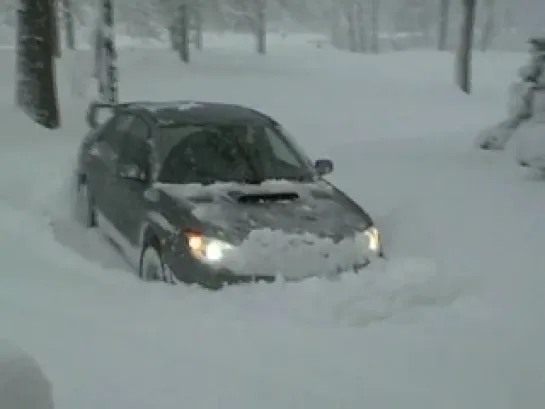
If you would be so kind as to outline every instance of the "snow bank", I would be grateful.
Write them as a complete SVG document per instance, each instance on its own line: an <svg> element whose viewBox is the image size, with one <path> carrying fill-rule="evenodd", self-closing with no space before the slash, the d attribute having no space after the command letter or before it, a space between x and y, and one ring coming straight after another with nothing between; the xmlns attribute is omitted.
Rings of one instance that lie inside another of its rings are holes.
<svg viewBox="0 0 545 409"><path fill-rule="evenodd" d="M42 371L38 363L29 355L5 341L0 341L0 408L5 409L54 409L51 384Z"/></svg>

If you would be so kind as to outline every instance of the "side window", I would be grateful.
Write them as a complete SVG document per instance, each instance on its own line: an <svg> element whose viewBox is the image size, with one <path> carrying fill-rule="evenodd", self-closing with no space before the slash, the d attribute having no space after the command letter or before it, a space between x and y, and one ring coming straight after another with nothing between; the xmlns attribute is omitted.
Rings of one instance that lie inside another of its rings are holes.
<svg viewBox="0 0 545 409"><path fill-rule="evenodd" d="M271 148L272 152L276 158L286 163L295 167L300 167L301 165L299 160L292 150L291 150L283 139L271 129L267 127L265 129L266 139Z"/></svg>
<svg viewBox="0 0 545 409"><path fill-rule="evenodd" d="M125 126L126 128L125 133L126 137L120 161L129 164L135 164L145 169L149 166L150 154L151 150L149 142L150 132L151 131L148 123L138 116L130 116L130 122L120 124L120 126Z"/></svg>
<svg viewBox="0 0 545 409"><path fill-rule="evenodd" d="M125 113L119 116L117 121L115 125L115 131L119 133L126 133L130 128L133 121L135 117L132 115Z"/></svg>
<svg viewBox="0 0 545 409"><path fill-rule="evenodd" d="M125 132L120 131L122 125L127 122L128 119L130 119L129 115L123 113L116 116L111 121L106 124L100 136L97 141L106 143L110 147L114 153L118 155L122 152L123 142L125 136Z"/></svg>

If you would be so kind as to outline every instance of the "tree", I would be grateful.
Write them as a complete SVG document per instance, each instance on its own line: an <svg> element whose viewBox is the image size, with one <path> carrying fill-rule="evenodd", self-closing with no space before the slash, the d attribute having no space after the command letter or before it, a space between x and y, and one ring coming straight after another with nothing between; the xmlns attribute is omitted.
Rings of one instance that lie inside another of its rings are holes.
<svg viewBox="0 0 545 409"><path fill-rule="evenodd" d="M203 46L203 23L202 6L200 2L198 2L193 6L193 11L195 35L195 46L197 50L202 50Z"/></svg>
<svg viewBox="0 0 545 409"><path fill-rule="evenodd" d="M65 27L65 33L67 48L71 50L75 50L75 31L73 11L73 5L72 0L63 0L63 16Z"/></svg>
<svg viewBox="0 0 545 409"><path fill-rule="evenodd" d="M358 52L358 34L356 26L357 22L356 21L355 4L350 1L345 1L343 5L343 9L344 15L347 25L348 50L352 52Z"/></svg>
<svg viewBox="0 0 545 409"><path fill-rule="evenodd" d="M118 87L117 68L116 64L117 56L115 45L114 18L114 12L112 0L102 0L99 21L99 25L96 29L95 36L95 75L98 81L98 91L99 99L103 102L116 103L118 99Z"/></svg>
<svg viewBox="0 0 545 409"><path fill-rule="evenodd" d="M366 36L365 15L363 3L359 2L355 6L355 19L357 34L358 47L358 51L362 53L367 51L367 40Z"/></svg>
<svg viewBox="0 0 545 409"><path fill-rule="evenodd" d="M53 48L53 55L60 59L62 50L61 49L61 43L59 34L58 13L58 7L57 0L46 0L50 2L51 12L51 22L50 26L51 32L51 40Z"/></svg>
<svg viewBox="0 0 545 409"><path fill-rule="evenodd" d="M176 9L176 14L172 29L173 40L173 44L176 50L179 54L181 60L186 63L190 63L190 10L187 3L181 2Z"/></svg>
<svg viewBox="0 0 545 409"><path fill-rule="evenodd" d="M351 52L364 53L367 49L367 45L364 7L361 0L345 0L338 6L341 6L346 24L346 34L342 37L347 39L346 44L342 44L342 41L337 41L336 46L346 48ZM334 30L339 30L338 15L332 15L333 21L338 26L334 26ZM333 12L337 12L334 9Z"/></svg>
<svg viewBox="0 0 545 409"><path fill-rule="evenodd" d="M476 0L462 0L463 4L463 18L461 26L460 37L456 58L456 68L457 84L463 92L469 94L471 91L471 62L475 16Z"/></svg>
<svg viewBox="0 0 545 409"><path fill-rule="evenodd" d="M51 1L35 0L19 0L19 8L17 12L17 47L16 70L17 74L16 91L16 104L34 121L47 129L57 129L60 125L60 117L55 76L55 46L52 34L54 27L53 9Z"/></svg>
<svg viewBox="0 0 545 409"><path fill-rule="evenodd" d="M495 0L485 0L484 7L485 5L485 15L486 15L481 37L480 40L480 47L481 51L486 51L491 45L494 34L495 10Z"/></svg>
<svg viewBox="0 0 545 409"><path fill-rule="evenodd" d="M371 49L373 53L377 54L379 51L379 16L380 0L371 0Z"/></svg>
<svg viewBox="0 0 545 409"><path fill-rule="evenodd" d="M439 17L438 47L438 51L445 51L447 47L447 42L449 25L450 5L451 4L450 0L440 0Z"/></svg>
<svg viewBox="0 0 545 409"><path fill-rule="evenodd" d="M267 0L255 0L255 18L253 19L256 38L256 46L258 54L266 54L266 14Z"/></svg>

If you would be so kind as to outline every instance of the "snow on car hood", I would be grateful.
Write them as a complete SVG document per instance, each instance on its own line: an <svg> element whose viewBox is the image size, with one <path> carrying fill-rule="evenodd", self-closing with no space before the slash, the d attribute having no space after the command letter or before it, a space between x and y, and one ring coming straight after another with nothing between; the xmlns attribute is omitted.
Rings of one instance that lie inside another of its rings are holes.
<svg viewBox="0 0 545 409"><path fill-rule="evenodd" d="M334 190L330 185L323 181L318 181L306 183L300 182L294 182L286 180L269 180L259 184L244 184L233 182L220 182L206 185L198 184L176 184L154 183L153 187L163 191L174 197L189 199L196 197L210 196L210 197L226 195L230 192L235 191L240 191L246 194L257 194L265 191L269 193L281 193L287 191L294 191L301 196L308 196L314 190L328 191L332 194Z"/></svg>
<svg viewBox="0 0 545 409"><path fill-rule="evenodd" d="M328 237L337 241L368 227L370 221L366 215L328 184L322 181L311 183L300 183L285 181L274 181L256 185L244 185L231 183L204 186L198 185L159 185L158 188L175 199L193 203L192 215L202 222L218 227L235 236L237 241L245 239L252 231L265 229L280 230L286 233L301 234L310 233L320 237Z"/></svg>
<svg viewBox="0 0 545 409"><path fill-rule="evenodd" d="M360 232L368 226L368 220L361 214L338 200L335 189L323 181L311 183L296 183L289 181L268 181L258 185L244 185L233 183L220 183L212 185L161 185L154 186L172 197L196 203L192 214L198 219L236 233L235 249L229 252L222 265L240 274L251 275L280 275L288 279L299 279L312 276L332 275L367 263L367 256ZM296 201L280 201L267 204L242 205L232 198L233 192L239 195L248 195L296 193L299 197Z"/></svg>

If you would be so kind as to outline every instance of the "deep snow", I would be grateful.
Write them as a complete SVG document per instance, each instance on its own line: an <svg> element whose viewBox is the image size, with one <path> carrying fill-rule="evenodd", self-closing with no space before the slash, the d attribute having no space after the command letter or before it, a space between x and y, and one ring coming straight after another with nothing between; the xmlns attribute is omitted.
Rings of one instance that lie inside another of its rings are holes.
<svg viewBox="0 0 545 409"><path fill-rule="evenodd" d="M53 383L57 409L224 408L395 408L490 409L541 408L545 403L545 325L544 321L545 219L542 215L545 192L542 181L517 170L513 156L477 151L472 142L479 131L505 115L508 85L526 56L512 53L475 54L475 94L468 98L453 87L451 54L421 51L362 57L310 46L289 39L273 41L268 57L255 57L249 48L226 43L208 48L188 67L182 66L175 55L165 50L122 49L120 78L122 99L204 99L250 104L280 119L312 156L335 159L336 169L331 179L357 199L376 218L386 237L389 262L334 282L314 279L297 284L250 285L213 293L195 288L140 283L116 254L95 232L85 232L72 221L68 185L78 140L84 131L85 82L91 55L66 56L59 67L64 126L58 133L39 130L13 107L12 50L1 50L0 114L4 125L0 148L0 336L33 354Z"/></svg>

